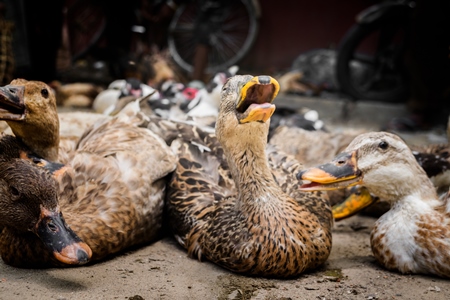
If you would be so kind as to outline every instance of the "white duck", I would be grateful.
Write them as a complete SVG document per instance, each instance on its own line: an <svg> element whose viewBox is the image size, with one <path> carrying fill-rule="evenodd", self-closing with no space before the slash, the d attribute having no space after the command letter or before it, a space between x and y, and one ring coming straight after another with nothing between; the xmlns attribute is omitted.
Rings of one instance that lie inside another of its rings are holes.
<svg viewBox="0 0 450 300"><path fill-rule="evenodd" d="M304 181L301 189L305 191L311 191L341 188L357 184L363 185L373 194L380 197L391 204L391 209L378 219L371 233L371 245L373 253L378 262L386 268L392 270L397 270L403 273L413 273L432 274L444 277L450 278L450 204L449 195L440 200L435 188L425 172L419 165L411 151L402 139L393 134L384 132L373 132L360 135L351 142L344 152L338 155L332 162L302 171L296 176Z"/></svg>
<svg viewBox="0 0 450 300"><path fill-rule="evenodd" d="M104 114L108 115L114 109L116 104L120 98L129 96L140 97L144 97L153 93L149 100L159 99L159 92L135 78L130 78L126 79L122 79L113 81L108 87L108 88L98 94L94 100L93 104L93 108L95 112Z"/></svg>

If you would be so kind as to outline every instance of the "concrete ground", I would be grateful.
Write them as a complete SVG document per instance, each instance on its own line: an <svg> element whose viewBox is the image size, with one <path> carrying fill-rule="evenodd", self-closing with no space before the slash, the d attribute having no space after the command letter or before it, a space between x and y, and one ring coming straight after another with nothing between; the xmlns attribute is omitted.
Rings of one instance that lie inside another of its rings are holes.
<svg viewBox="0 0 450 300"><path fill-rule="evenodd" d="M32 270L12 268L0 262L0 300L17 299L130 299L134 300L149 299L284 299L448 299L450 294L450 281L430 276L414 275L403 275L385 270L377 264L371 252L369 241L370 231L375 221L372 217L358 215L335 224L333 232L333 249L327 262L316 271L288 280L279 280L247 277L234 274L209 262L201 262L187 257L186 252L168 235L148 246L128 251L109 260L94 265L77 268L65 269ZM349 112L347 118L341 118L344 101L336 99L306 98L290 96L279 98L280 105L305 106L317 110L329 129L358 127L376 131L392 117L403 115L407 113L402 105L393 105L365 102L359 102ZM446 142L444 130L432 130L432 131L402 136L409 141L423 143Z"/></svg>

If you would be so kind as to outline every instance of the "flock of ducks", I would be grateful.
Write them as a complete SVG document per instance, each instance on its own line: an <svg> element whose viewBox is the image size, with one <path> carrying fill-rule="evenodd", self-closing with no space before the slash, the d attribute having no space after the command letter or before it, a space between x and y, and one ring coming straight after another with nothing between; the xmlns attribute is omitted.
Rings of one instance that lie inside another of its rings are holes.
<svg viewBox="0 0 450 300"><path fill-rule="evenodd" d="M4 262L13 266L31 268L76 266L95 262L123 251L131 246L146 245L157 239L165 217L175 238L191 257L211 261L231 271L248 275L283 278L294 277L323 264L331 253L333 220L345 218L379 198L389 202L391 209L378 219L371 234L371 245L375 257L385 268L405 273L419 273L450 277L450 202L448 193L439 198L436 186L419 163L425 161L396 135L384 132L333 134L318 130L317 118L308 118L313 130L279 124L271 126L275 111L274 101L280 89L279 83L270 76L232 75L227 81L216 77L216 100L207 104L195 103L195 107L208 107L215 122L202 122L187 113L178 119L154 113L154 107L147 107L152 96L128 98L121 106L109 109L113 116L98 114L85 127L82 134L64 134L60 122L65 123L58 114L55 95L46 83L17 79L0 89L0 119L7 122L12 134L3 133L0 139L0 254ZM357 194L353 193L347 200L332 208L329 191L355 186L363 186ZM325 155L317 155L320 148ZM317 150L307 150L314 145Z"/></svg>

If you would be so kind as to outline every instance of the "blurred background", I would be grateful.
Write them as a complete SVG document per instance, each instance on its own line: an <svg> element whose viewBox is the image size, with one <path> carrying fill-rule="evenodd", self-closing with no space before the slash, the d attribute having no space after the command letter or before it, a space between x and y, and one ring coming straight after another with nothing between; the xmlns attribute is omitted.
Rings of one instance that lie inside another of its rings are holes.
<svg viewBox="0 0 450 300"><path fill-rule="evenodd" d="M28 0L2 0L0 4L1 33L0 79L3 85L18 77L52 83L87 82L104 86L119 78L136 78L157 89L169 78L198 89L209 82L215 73L235 65L239 66L239 73L268 74L276 77L282 83L282 93L330 98L346 98L352 101L374 101L405 104L411 114L406 118L394 120L389 126L401 130L419 130L447 123L450 104L450 66L449 57L450 35L450 1L356 0L343 1L331 0L306 1L232 0L227 2L210 0L178 1L153 1L139 0L117 1L95 0L36 1Z"/></svg>

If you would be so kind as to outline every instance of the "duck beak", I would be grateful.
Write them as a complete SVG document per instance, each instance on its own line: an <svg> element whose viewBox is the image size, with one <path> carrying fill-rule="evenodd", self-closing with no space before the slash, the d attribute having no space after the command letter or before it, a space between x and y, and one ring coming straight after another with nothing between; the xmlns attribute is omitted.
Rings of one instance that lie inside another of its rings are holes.
<svg viewBox="0 0 450 300"><path fill-rule="evenodd" d="M356 151L350 153L340 153L332 162L315 167L310 168L302 171L297 174L297 179L305 181L299 189L305 191L328 190L340 189L363 183L362 182L363 179L361 171L357 168L356 157Z"/></svg>
<svg viewBox="0 0 450 300"><path fill-rule="evenodd" d="M92 255L92 251L88 245L81 241L81 239L68 227L60 211L50 211L41 207L41 215L39 220L33 231L52 252L55 258L59 261L65 264L76 265L81 265L87 263Z"/></svg>
<svg viewBox="0 0 450 300"><path fill-rule="evenodd" d="M271 117L275 110L275 105L272 104L280 89L279 84L275 79L269 76L262 75L254 77L241 88L240 97L236 106L236 111L237 109L239 124L257 121L266 122Z"/></svg>
<svg viewBox="0 0 450 300"><path fill-rule="evenodd" d="M363 209L369 206L377 201L377 198L371 196L367 188L360 186L356 186L351 188L351 195L343 202L332 207L333 218L337 221L350 217L357 213Z"/></svg>
<svg viewBox="0 0 450 300"><path fill-rule="evenodd" d="M0 119L7 120L23 120L25 117L25 113L24 92L25 86L20 86L8 85L0 88Z"/></svg>

